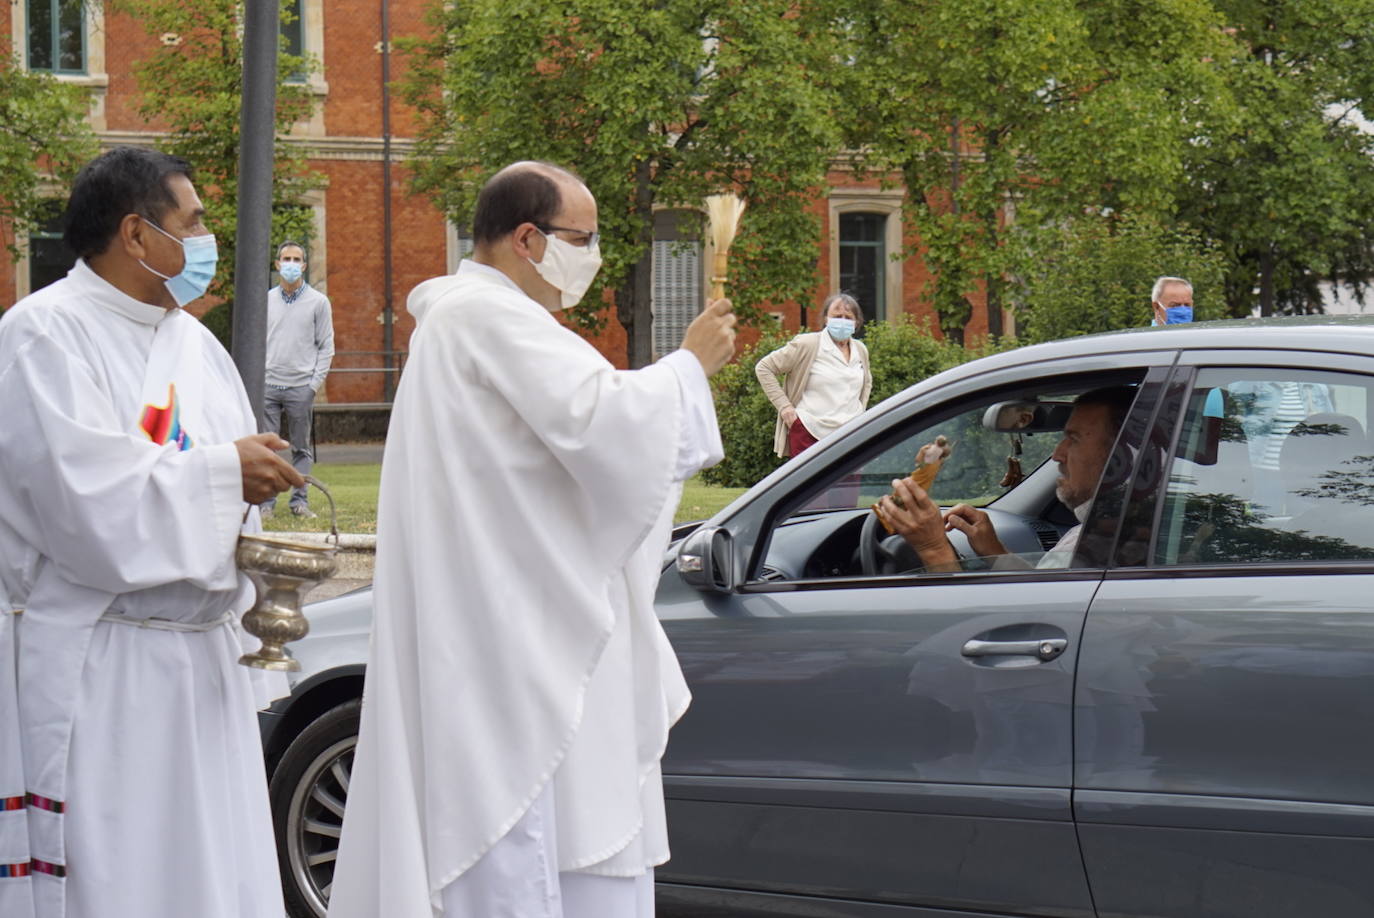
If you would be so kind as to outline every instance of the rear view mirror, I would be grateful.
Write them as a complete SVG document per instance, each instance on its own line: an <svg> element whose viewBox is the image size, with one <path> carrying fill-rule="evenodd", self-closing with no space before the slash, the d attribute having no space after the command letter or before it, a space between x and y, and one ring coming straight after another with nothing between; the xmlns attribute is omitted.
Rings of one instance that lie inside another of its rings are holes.
<svg viewBox="0 0 1374 918"><path fill-rule="evenodd" d="M733 539L727 530L717 527L704 527L694 532L686 538L679 549L676 561L676 568L684 581L700 591L732 593L737 585L735 573Z"/></svg>
<svg viewBox="0 0 1374 918"><path fill-rule="evenodd" d="M1061 402L1043 402L1031 400L1015 400L995 403L985 410L982 422L983 428L1002 433L1032 433L1062 431L1072 410L1072 404Z"/></svg>

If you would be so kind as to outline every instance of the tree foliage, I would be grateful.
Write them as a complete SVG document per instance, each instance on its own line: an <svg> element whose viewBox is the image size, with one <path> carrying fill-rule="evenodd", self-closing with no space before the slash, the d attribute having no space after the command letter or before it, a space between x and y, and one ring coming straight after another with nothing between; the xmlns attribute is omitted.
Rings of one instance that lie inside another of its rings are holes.
<svg viewBox="0 0 1374 918"><path fill-rule="evenodd" d="M86 122L89 102L86 90L58 81L49 74L24 71L13 57L4 55L0 57L0 223L8 224L10 233L5 243L12 256L18 256L17 239L28 235L39 220L47 183L65 185L95 152L95 139Z"/></svg>
<svg viewBox="0 0 1374 918"><path fill-rule="evenodd" d="M225 299L232 299L237 232L240 114L243 75L242 0L113 0L115 7L135 17L160 43L155 52L133 64L141 92L140 114L168 124L169 136L158 143L159 149L187 160L195 168L197 188L207 209L206 226L216 235L219 252L219 269L209 292ZM318 66L311 58L279 53L271 240L309 238L310 211L300 204L305 193L319 185L318 177L307 170L302 150L284 139L294 123L310 116L315 102L302 78Z"/></svg>
<svg viewBox="0 0 1374 918"><path fill-rule="evenodd" d="M1203 239L1195 230L1128 216L1117 219L1086 218L1049 228L1039 233L1014 287L1017 309L1017 335L1028 343L1151 324L1150 295L1155 278L1164 275L1187 277L1194 286L1195 319L1225 318L1224 261L1218 246Z"/></svg>
<svg viewBox="0 0 1374 918"><path fill-rule="evenodd" d="M852 43L852 74L844 80L851 145L867 150L860 169L901 178L908 190L907 218L919 237L920 253L936 276L933 297L942 331L958 340L971 314L970 296L982 291L988 296L991 332L998 333L1005 280L1016 273L1030 250L1014 238L1024 227L1033 230L1087 213L1126 212L1167 217L1182 186L1184 150L1200 125L1229 115L1215 61L1227 52L1220 19L1206 0L1067 2L1059 0L882 0L843 11Z"/></svg>
<svg viewBox="0 0 1374 918"><path fill-rule="evenodd" d="M774 454L773 446L776 412L758 384L754 369L758 361L787 342L791 337L775 327L766 331L755 344L745 349L736 360L728 364L710 379L725 455L722 462L701 472L701 479L709 484L731 487L750 487L783 462Z"/></svg>
<svg viewBox="0 0 1374 918"><path fill-rule="evenodd" d="M1225 78L1239 105L1240 119L1229 125L1211 125L1191 151L1189 193L1181 197L1180 216L1221 244L1227 262L1226 297L1232 315L1247 315L1258 305L1262 314L1321 312L1321 281L1337 281L1362 289L1374 272L1374 252L1367 229L1374 218L1374 132L1360 127L1360 116L1374 110L1374 0L1218 0L1238 47L1226 62Z"/></svg>
<svg viewBox="0 0 1374 918"><path fill-rule="evenodd" d="M813 15L812 4L793 0L582 0L561 4L468 0L433 9L434 37L412 44L413 65L405 83L405 98L420 110L424 126L414 162L417 188L430 194L453 221L467 225L480 184L500 167L521 159L552 160L578 171L598 200L604 264L596 286L569 317L586 328L599 324L602 290L613 290L617 317L628 333L630 366L650 361L653 212L656 207L699 209L708 193L737 190L749 203L731 254L732 296L746 311L755 304L807 298L817 282L819 222L808 210L838 142L831 91L819 76L833 61L824 18Z"/></svg>
<svg viewBox="0 0 1374 918"><path fill-rule="evenodd" d="M850 101L846 125L852 146L866 150L859 167L899 178L909 188L908 215L923 257L936 274L933 297L943 330L957 337L971 315L970 296L986 293L994 332L998 306L1037 307L1018 298L1030 288L1017 280L1059 260L1056 237L1099 234L1121 255L1148 223L1186 224L1199 234L1198 258L1223 258L1228 314L1320 311L1323 282L1345 283L1360 292L1374 273L1374 251L1366 230L1374 214L1374 135L1366 121L1374 88L1374 0L1119 0L1060 3L1053 0L886 0L839 12L852 42L851 71L838 85ZM1123 216L1140 221L1124 234L1113 228Z"/></svg>

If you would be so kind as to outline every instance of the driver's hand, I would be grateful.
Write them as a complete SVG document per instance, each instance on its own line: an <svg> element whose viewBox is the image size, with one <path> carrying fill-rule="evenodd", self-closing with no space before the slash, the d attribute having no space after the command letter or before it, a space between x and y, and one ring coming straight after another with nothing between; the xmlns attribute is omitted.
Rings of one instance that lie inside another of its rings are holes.
<svg viewBox="0 0 1374 918"><path fill-rule="evenodd" d="M988 514L984 511L965 504L958 504L945 514L945 531L956 529L963 533L968 539L971 548L979 557L991 557L1006 554L1007 550L998 537Z"/></svg>
<svg viewBox="0 0 1374 918"><path fill-rule="evenodd" d="M945 532L945 523L940 509L923 489L908 478L892 481L893 494L881 498L877 504L880 517L886 520L888 527L901 536L916 552L928 570L959 570L958 558Z"/></svg>

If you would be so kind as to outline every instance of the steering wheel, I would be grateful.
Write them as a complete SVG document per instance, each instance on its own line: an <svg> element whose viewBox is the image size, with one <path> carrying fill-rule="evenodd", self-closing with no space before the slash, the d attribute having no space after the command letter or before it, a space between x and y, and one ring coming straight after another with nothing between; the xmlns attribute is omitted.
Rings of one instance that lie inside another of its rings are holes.
<svg viewBox="0 0 1374 918"><path fill-rule="evenodd" d="M880 523L876 513L870 511L863 522L858 545L861 571L864 576L875 576L898 573L921 566L919 558L901 535L889 535Z"/></svg>
<svg viewBox="0 0 1374 918"><path fill-rule="evenodd" d="M880 576L920 570L923 566L916 552L901 535L888 535L874 512L870 511L865 518L860 534L858 548L861 571L864 576ZM972 556L961 537L949 540L957 556L961 561L969 560Z"/></svg>

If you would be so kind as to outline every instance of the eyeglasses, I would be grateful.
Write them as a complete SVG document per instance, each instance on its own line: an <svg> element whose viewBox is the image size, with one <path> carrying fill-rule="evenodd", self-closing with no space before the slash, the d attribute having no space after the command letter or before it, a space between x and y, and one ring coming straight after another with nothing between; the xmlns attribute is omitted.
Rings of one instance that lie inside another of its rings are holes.
<svg viewBox="0 0 1374 918"><path fill-rule="evenodd" d="M554 231L572 233L583 238L578 244L584 245L589 248L594 248L598 247L600 236L599 232L589 232L577 229L550 225L543 225L535 224L540 231L547 234Z"/></svg>

